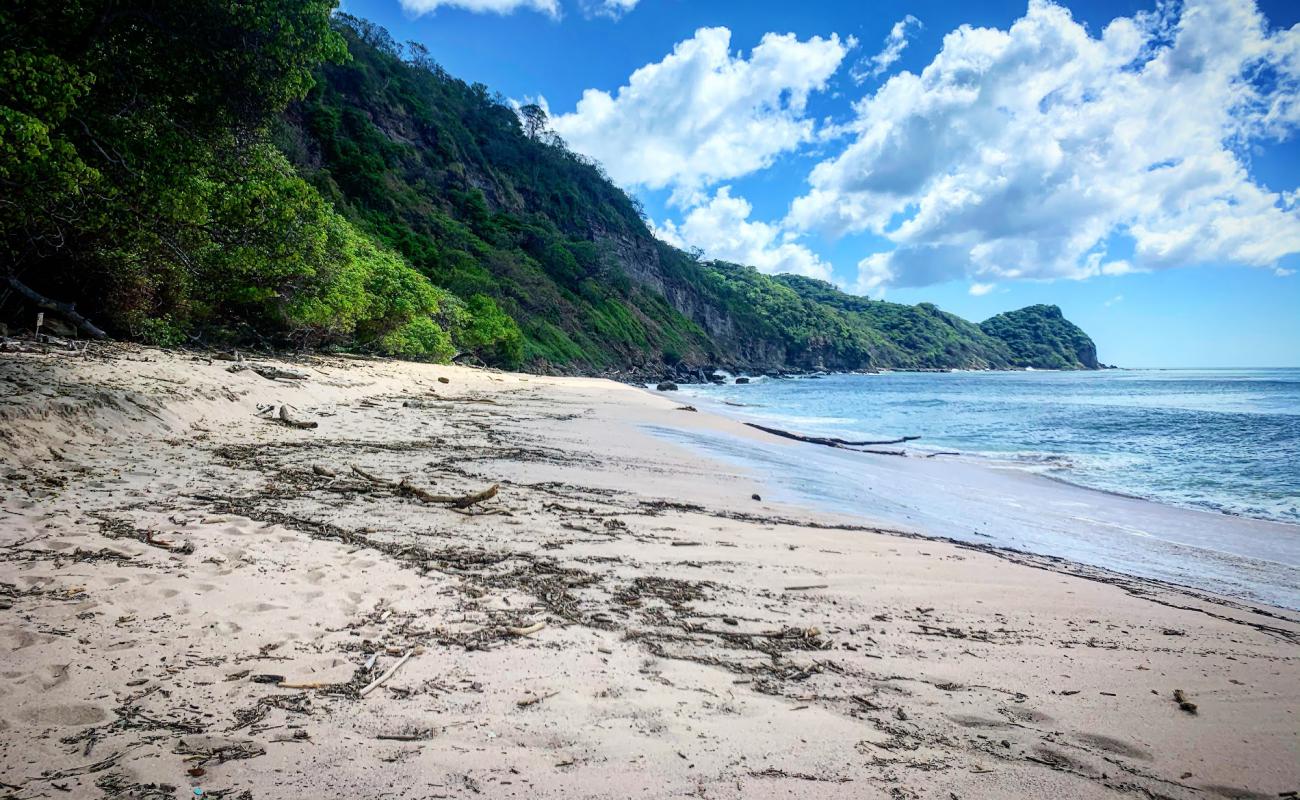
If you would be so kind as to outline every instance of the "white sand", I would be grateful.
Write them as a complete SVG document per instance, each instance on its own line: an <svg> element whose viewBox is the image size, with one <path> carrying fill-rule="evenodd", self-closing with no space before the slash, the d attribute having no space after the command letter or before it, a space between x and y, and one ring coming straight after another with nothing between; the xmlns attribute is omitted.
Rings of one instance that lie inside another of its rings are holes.
<svg viewBox="0 0 1300 800"><path fill-rule="evenodd" d="M723 418L677 410L674 399L599 380L542 378L437 366L335 359L280 365L307 374L307 381L275 381L183 355L120 347L100 357L0 356L0 599L0 648L0 797L83 796L184 797L196 786L231 797L999 797L1271 797L1300 787L1300 625L1289 613L1242 606L1041 560L1005 558L982 549L853 528L871 524L750 499L766 490L752 476L644 432L647 426L757 437ZM500 494L467 515L351 475L350 466L438 494L459 495L500 482ZM287 404L319 428L299 431L258 416L258 404ZM411 650L416 654L364 700L356 692ZM1199 707L1194 716L1177 708L1175 687ZM524 638L508 632L540 621L546 627Z"/></svg>

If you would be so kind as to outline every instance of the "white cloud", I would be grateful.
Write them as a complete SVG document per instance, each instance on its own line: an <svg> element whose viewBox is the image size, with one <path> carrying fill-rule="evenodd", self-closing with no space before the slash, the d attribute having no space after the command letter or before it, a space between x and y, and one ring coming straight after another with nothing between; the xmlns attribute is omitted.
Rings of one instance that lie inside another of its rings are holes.
<svg viewBox="0 0 1300 800"><path fill-rule="evenodd" d="M1278 194L1251 180L1243 153L1252 142L1284 139L1300 125L1300 27L1272 32L1252 3L1235 0L1189 0L1178 12L1115 19L1095 37L1058 4L1034 0L1008 31L964 26L946 35L941 51L919 75L904 71L858 102L850 145L812 170L809 190L793 202L785 224L800 230L819 228L835 234L870 231L893 240L896 250L867 257L859 265L859 287L870 292L891 285L916 286L964 277L984 282L1114 274L1210 262L1270 267L1287 254L1300 252L1300 212L1293 192Z"/></svg>
<svg viewBox="0 0 1300 800"><path fill-rule="evenodd" d="M1285 268L1279 266L1274 269L1274 275L1278 277L1289 277L1297 273L1295 269Z"/></svg>
<svg viewBox="0 0 1300 800"><path fill-rule="evenodd" d="M691 209L680 224L669 221L654 230L658 237L682 249L699 247L707 257L752 266L766 273L793 273L830 281L831 267L805 246L798 243L791 234L782 232L779 226L748 220L753 208L745 199L731 195L729 186L723 186L704 204Z"/></svg>
<svg viewBox="0 0 1300 800"><path fill-rule="evenodd" d="M1125 296L1121 295L1116 295L1112 297L1104 302L1104 306L1110 307L1123 301Z"/></svg>
<svg viewBox="0 0 1300 800"><path fill-rule="evenodd" d="M857 84L864 83L867 79L879 77L901 58L902 52L907 47L909 31L923 27L917 18L909 14L903 19L895 23L885 40L883 49L872 57L854 66L851 76Z"/></svg>
<svg viewBox="0 0 1300 800"><path fill-rule="evenodd" d="M478 13L509 14L521 9L537 11L557 18L560 14L559 0L400 0L400 4L407 12L419 15L433 12L440 8L457 8Z"/></svg>
<svg viewBox="0 0 1300 800"><path fill-rule="evenodd" d="M969 287L968 291L970 295L978 297L987 294L997 287L995 283L972 283Z"/></svg>
<svg viewBox="0 0 1300 800"><path fill-rule="evenodd" d="M552 117L551 124L572 149L600 161L614 180L626 187L673 188L678 202L697 201L706 187L768 167L777 156L813 138L814 123L804 115L808 93L823 88L844 57L847 47L834 35L800 41L793 35L766 34L746 59L743 53L731 53L728 28L700 28L692 38L679 42L664 60L641 67L613 94L592 88L585 92L573 112Z"/></svg>
<svg viewBox="0 0 1300 800"><path fill-rule="evenodd" d="M604 16L613 19L618 19L629 12L638 4L639 0L584 0L583 6L587 14L594 16Z"/></svg>

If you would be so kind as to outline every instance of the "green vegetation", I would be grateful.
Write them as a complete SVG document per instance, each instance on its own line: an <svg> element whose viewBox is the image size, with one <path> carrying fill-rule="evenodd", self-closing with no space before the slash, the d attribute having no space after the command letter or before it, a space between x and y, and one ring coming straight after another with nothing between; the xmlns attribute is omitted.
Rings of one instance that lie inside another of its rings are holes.
<svg viewBox="0 0 1300 800"><path fill-rule="evenodd" d="M449 297L334 211L269 141L268 130L289 103L309 90L320 62L347 58L343 38L330 26L328 0L198 0L178 5L85 0L53 4L9 1L0 6L0 230L5 279L14 289L77 301L80 310L119 334L163 344L181 344L200 331L210 341L247 341L314 346L335 342L378 346L398 335L406 354L447 357L448 344L412 334L409 326L431 318Z"/></svg>
<svg viewBox="0 0 1300 800"><path fill-rule="evenodd" d="M987 333L1004 341L1011 350L1011 366L1059 369L1099 369L1099 365L1094 344L1084 331L1064 318L1058 306L1040 304L997 315L982 323L979 327Z"/></svg>
<svg viewBox="0 0 1300 800"><path fill-rule="evenodd" d="M485 87L451 78L415 43L400 48L382 28L332 10L333 0L202 0L171 6L127 0L77 0L51 5L30 0L0 0L0 255L12 292L0 295L5 310L68 302L116 335L169 345L195 343L360 349L412 358L446 359L468 353L490 364L544 371L659 371L671 366L723 365L752 369L798 368L1096 366L1085 336L1061 319L1003 315L978 327L927 304L905 306L846 295L822 282L696 259L652 237L636 202L610 183L597 165L567 149L535 105L516 110Z"/></svg>

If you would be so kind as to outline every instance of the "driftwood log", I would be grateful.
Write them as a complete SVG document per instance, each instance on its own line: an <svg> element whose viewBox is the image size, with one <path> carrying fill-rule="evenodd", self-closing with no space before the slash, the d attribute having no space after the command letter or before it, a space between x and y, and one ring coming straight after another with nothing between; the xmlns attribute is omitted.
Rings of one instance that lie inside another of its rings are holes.
<svg viewBox="0 0 1300 800"><path fill-rule="evenodd" d="M41 308L55 312L65 317L83 331L94 338L101 339L106 337L106 332L95 325L75 309L75 304L60 302L43 295L20 282L14 274L10 273L6 276L9 286Z"/></svg>
<svg viewBox="0 0 1300 800"><path fill-rule="evenodd" d="M305 421L295 420L290 417L288 410L288 406L282 404L279 409L278 416L280 422L287 426L300 429L314 429L318 427L318 423L314 421Z"/></svg>
<svg viewBox="0 0 1300 800"><path fill-rule="evenodd" d="M426 503L435 504L445 504L457 509L465 509L494 497L499 493L499 484L494 484L481 491L457 496L433 494L406 481L394 481L377 476L367 472L353 464L350 469L358 476L372 483L390 488L398 495L411 497Z"/></svg>
<svg viewBox="0 0 1300 800"><path fill-rule="evenodd" d="M845 449L879 445L898 444L920 439L920 435L905 436L888 440L871 440L853 441L830 437L807 436L780 429L747 422L746 425L777 436L807 443ZM901 454L901 451L873 451L883 454Z"/></svg>

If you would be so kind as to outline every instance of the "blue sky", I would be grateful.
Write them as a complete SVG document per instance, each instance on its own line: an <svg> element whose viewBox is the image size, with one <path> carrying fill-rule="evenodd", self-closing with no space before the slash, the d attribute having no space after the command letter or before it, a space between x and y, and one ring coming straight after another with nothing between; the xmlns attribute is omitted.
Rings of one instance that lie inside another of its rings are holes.
<svg viewBox="0 0 1300 800"><path fill-rule="evenodd" d="M1128 366L1300 366L1300 26L1300 5L1207 0L1158 6L1142 2L1027 3L693 2L686 0L344 0L343 10L386 26L398 41L419 40L452 75L486 84L512 100L545 102L555 128L576 149L600 160L615 180L642 199L661 237L716 257L828 278L848 290L908 303L930 301L975 321L1029 303L1054 302L1095 338L1102 360Z"/></svg>

